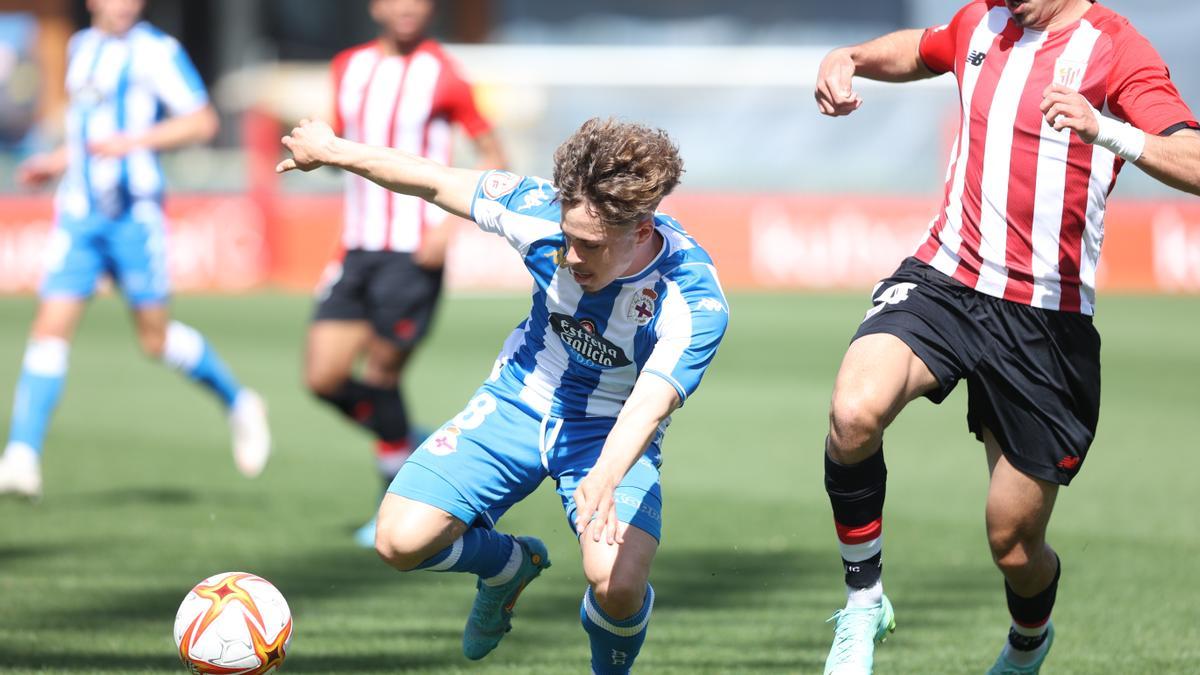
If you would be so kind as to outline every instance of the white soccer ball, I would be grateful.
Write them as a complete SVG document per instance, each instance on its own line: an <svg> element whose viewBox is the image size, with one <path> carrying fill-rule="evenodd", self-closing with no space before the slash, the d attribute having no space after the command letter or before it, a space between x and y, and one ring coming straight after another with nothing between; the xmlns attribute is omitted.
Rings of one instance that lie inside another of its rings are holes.
<svg viewBox="0 0 1200 675"><path fill-rule="evenodd" d="M282 665L292 633L293 625L289 608L282 594L268 581L252 574L240 572L227 572L208 577L195 586L185 597L178 610L174 627L174 637L182 662L192 673L208 675L261 675L275 670Z"/></svg>

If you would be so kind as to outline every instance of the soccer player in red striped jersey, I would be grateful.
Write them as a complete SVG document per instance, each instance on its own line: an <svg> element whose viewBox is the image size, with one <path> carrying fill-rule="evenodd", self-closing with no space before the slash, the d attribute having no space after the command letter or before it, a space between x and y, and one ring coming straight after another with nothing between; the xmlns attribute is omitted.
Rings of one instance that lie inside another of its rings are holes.
<svg viewBox="0 0 1200 675"><path fill-rule="evenodd" d="M1090 0L977 0L964 6L947 25L897 32L857 46L833 50L821 64L815 95L822 114L846 116L863 104L851 85L854 76L900 83L953 72L961 93L960 128L951 152L944 199L923 243L873 294L873 303L846 353L834 386L824 470L845 569L848 603L839 613L826 673L871 673L875 643L896 626L881 584L882 518L886 472L882 450L883 431L908 402L922 395L939 404L960 379L968 381L968 427L984 445L991 475L985 519L993 558L1004 577L1012 627L991 673L1038 673L1053 641L1051 613L1061 572L1060 559L1044 538L1058 490L1077 474L1095 434L1099 410L1099 338L1093 326L1096 275L1106 201L1120 169L1129 162L1168 185L1200 195L1200 125L1171 82L1167 68L1148 41L1120 15Z"/></svg>
<svg viewBox="0 0 1200 675"><path fill-rule="evenodd" d="M376 436L376 464L386 487L412 450L408 415L399 385L406 362L427 331L441 291L442 272L450 227L445 212L415 197L394 194L358 176L347 174L341 251L325 272L309 334L304 377L310 391ZM425 34L434 12L434 0L370 0L369 12L382 31L378 39L339 53L333 61L334 97L332 125L337 133L357 142L397 148L445 164L450 160L453 125L458 124L471 137L482 168L501 168L506 160L490 125L478 111L471 90L441 46ZM355 539L368 548L374 545L374 519L357 532ZM357 376L353 370L360 359L363 367Z"/></svg>

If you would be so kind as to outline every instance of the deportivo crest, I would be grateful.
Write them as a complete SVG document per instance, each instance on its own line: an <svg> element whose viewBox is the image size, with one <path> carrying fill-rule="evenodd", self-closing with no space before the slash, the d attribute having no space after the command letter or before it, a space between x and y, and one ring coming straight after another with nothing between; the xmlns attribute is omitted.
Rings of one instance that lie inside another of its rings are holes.
<svg viewBox="0 0 1200 675"><path fill-rule="evenodd" d="M644 288L633 294L627 313L628 318L640 326L645 326L653 319L656 308L656 302L658 298L658 294L651 288Z"/></svg>
<svg viewBox="0 0 1200 675"><path fill-rule="evenodd" d="M621 348L597 333L595 323L589 319L577 319L571 316L559 313L550 313L550 327L568 348L572 357L586 365L608 368L628 366L632 363Z"/></svg>
<svg viewBox="0 0 1200 675"><path fill-rule="evenodd" d="M457 449L458 438L461 432L459 428L453 425L449 425L439 431L426 442L426 447L430 453L439 456L445 456L454 453Z"/></svg>
<svg viewBox="0 0 1200 675"><path fill-rule="evenodd" d="M511 192L520 184L520 177L509 172L503 171L494 171L485 178L482 186L484 195L491 199L498 199Z"/></svg>

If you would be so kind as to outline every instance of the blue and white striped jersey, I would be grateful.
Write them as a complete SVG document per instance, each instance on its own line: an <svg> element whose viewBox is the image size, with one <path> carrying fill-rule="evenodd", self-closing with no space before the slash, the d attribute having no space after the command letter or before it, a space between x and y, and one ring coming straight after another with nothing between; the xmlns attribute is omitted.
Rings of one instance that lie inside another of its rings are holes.
<svg viewBox="0 0 1200 675"><path fill-rule="evenodd" d="M130 209L140 200L161 200L164 181L156 152L139 149L121 158L101 158L88 153L88 144L118 134L138 134L164 118L194 112L208 103L208 97L198 73L180 43L146 22L141 22L119 37L90 28L77 33L70 39L66 86L70 101L66 119L66 140L70 166L59 187L56 205L60 214L80 218L94 213L114 216Z"/></svg>
<svg viewBox="0 0 1200 675"><path fill-rule="evenodd" d="M710 256L671 217L656 213L654 226L664 239L663 250L645 269L616 281L596 293L584 293L571 274L560 266L565 242L560 227L561 207L551 182L494 170L481 178L472 205L472 218L485 231L501 235L519 252L534 280L531 313L506 340L491 379L492 385L539 414L562 418L617 417L641 372L654 373L674 386L683 402L697 388L727 328L728 306Z"/></svg>

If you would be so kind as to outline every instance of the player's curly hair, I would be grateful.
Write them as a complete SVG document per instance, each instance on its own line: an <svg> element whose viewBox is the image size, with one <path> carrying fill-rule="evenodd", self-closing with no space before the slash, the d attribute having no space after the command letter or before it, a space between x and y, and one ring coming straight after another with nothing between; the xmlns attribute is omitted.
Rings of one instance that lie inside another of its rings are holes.
<svg viewBox="0 0 1200 675"><path fill-rule="evenodd" d="M586 201L594 215L609 226L631 226L653 215L660 202L676 187L684 170L678 149L665 131L614 119L591 118L557 148L554 155L554 182L559 192L558 198L566 208L573 208Z"/></svg>

